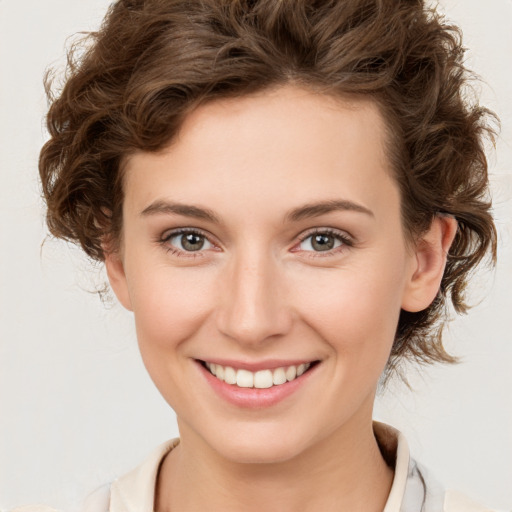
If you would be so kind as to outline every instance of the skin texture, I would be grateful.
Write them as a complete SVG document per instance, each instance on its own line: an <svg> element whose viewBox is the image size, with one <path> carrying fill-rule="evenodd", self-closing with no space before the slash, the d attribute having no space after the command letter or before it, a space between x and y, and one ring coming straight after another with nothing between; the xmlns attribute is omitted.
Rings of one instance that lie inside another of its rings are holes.
<svg viewBox="0 0 512 512"><path fill-rule="evenodd" d="M413 312L426 308L436 295L456 225L453 219L437 217L418 244L407 244L401 225L399 192L384 152L385 125L375 104L366 99L337 100L290 86L250 96L202 105L187 118L177 139L159 154L137 153L125 161L125 195L121 251L107 255L106 264L111 284L122 304L134 312L139 346L146 368L158 389L177 414L181 443L165 460L160 471L155 504L157 512L188 510L383 510L394 474L382 459L372 431L372 409L378 380L389 356L401 307ZM270 407L255 409L240 408L220 398L206 381L196 361L219 359L255 362L271 359L321 361L305 384L286 399ZM341 199L372 213L347 209L293 221L284 218L291 209L314 202ZM211 209L221 222L176 215L160 207L170 201ZM170 231L180 228L194 228L204 234L202 249L186 252L182 234L169 238ZM347 241L327 237L333 248L326 252L304 235L333 229ZM169 247L183 251L181 255L170 253Z"/></svg>

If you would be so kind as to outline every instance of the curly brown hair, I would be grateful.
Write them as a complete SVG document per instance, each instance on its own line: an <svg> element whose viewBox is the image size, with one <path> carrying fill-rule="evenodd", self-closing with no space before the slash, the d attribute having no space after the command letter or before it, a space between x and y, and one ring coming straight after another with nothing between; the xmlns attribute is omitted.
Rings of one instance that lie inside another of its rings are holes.
<svg viewBox="0 0 512 512"><path fill-rule="evenodd" d="M47 120L50 138L41 151L39 168L47 210L47 223L52 235L78 243L92 259L104 261L102 242L107 237L117 243L121 235L123 191L121 161L136 150L156 152L171 142L187 114L202 104L221 98L240 96L290 83L334 96L350 94L366 95L376 101L387 123L389 143L387 149L401 192L403 226L411 240L426 231L436 214L451 214L458 220L458 232L449 253L439 293L430 307L417 313L402 311L387 370L391 370L406 356L424 363L456 360L443 349L441 334L450 300L457 312L466 312L464 292L470 273L488 254L496 262L496 231L491 214L485 140L493 137L494 114L470 99L472 75L464 65L461 31L420 0L130 0L120 0L112 4L99 31L93 33L70 49L65 83L58 95L52 95L50 74L45 77L50 105Z"/></svg>

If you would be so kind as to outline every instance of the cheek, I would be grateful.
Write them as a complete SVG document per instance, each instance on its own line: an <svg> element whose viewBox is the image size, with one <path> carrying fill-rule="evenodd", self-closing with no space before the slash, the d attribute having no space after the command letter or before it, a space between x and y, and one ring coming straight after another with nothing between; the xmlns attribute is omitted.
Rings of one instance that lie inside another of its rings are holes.
<svg viewBox="0 0 512 512"><path fill-rule="evenodd" d="M372 265L365 265L334 269L323 273L319 272L303 273L295 290L295 295L301 303L299 307L303 317L309 325L325 339L339 355L356 359L361 359L361 364L369 364L373 361L378 365L387 360L394 338L400 310L403 285L403 278L400 272L384 268L374 261ZM398 262L395 268L400 267ZM366 363L362 361L366 357Z"/></svg>
<svg viewBox="0 0 512 512"><path fill-rule="evenodd" d="M211 292L213 288L211 284L212 276L206 269L179 269L167 267L154 267L149 271L138 273L142 277L131 283L132 294L132 302L135 318L138 339L141 349L146 346L158 351L177 345L195 335L208 312L212 302Z"/></svg>

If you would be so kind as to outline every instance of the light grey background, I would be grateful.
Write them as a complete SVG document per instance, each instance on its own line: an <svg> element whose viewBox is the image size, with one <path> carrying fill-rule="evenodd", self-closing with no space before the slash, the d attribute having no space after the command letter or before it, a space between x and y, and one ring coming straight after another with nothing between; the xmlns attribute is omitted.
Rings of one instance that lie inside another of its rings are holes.
<svg viewBox="0 0 512 512"><path fill-rule="evenodd" d="M87 493L138 464L157 444L178 434L174 415L155 389L140 361L130 315L119 306L105 308L97 296L88 292L104 279L101 268L93 269L81 256L79 251L61 242L47 241L41 249L45 234L37 174L37 154L45 138L42 118L46 107L41 78L47 65L62 62L65 39L76 31L96 29L109 2L105 0L0 0L0 469L0 509L37 502L72 511ZM512 0L443 0L443 10L464 29L469 65L484 78L483 103L498 111L504 127L491 163L496 218L500 236L498 269L474 279L473 298L481 303L467 317L452 323L446 340L452 351L464 357L462 365L409 372L414 393L395 382L378 401L375 416L396 426L407 434L414 454L450 487L458 489L494 508L512 509L512 139Z"/></svg>

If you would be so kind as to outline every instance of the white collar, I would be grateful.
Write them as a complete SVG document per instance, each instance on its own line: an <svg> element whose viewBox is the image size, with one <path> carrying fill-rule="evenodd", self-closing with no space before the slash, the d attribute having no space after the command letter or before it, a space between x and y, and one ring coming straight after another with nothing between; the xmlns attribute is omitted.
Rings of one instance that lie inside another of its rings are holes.
<svg viewBox="0 0 512 512"><path fill-rule="evenodd" d="M165 456L174 448L179 444L179 437L165 442L155 449L145 461L133 470L116 480L112 483L110 491L110 503L109 512L153 512L156 485L159 467Z"/></svg>
<svg viewBox="0 0 512 512"><path fill-rule="evenodd" d="M153 510L157 477L160 465L166 455L179 444L179 437L163 443L156 449L151 454L141 465L112 483L111 488L109 512L149 512ZM399 431L385 424L378 422L374 422L374 431L380 447L387 462L395 466L395 474L391 490L383 512L400 512L407 481L410 455L406 439Z"/></svg>

